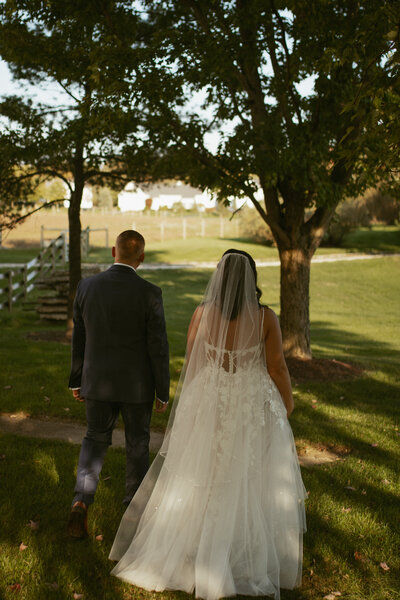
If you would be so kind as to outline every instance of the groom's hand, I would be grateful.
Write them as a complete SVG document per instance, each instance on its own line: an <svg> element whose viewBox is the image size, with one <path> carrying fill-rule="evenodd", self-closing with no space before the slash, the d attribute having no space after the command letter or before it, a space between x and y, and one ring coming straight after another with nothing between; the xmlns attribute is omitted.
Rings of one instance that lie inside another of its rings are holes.
<svg viewBox="0 0 400 600"><path fill-rule="evenodd" d="M155 411L159 413L163 413L166 412L168 406L168 402L162 403L157 397L155 405Z"/></svg>
<svg viewBox="0 0 400 600"><path fill-rule="evenodd" d="M72 391L74 398L80 402L84 402L85 399L80 396L80 389L74 389Z"/></svg>

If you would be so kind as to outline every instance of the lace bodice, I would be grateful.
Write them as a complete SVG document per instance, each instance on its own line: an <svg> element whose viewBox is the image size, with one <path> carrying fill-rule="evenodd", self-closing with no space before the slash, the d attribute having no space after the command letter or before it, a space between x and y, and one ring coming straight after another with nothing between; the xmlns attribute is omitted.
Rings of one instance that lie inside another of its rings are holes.
<svg viewBox="0 0 400 600"><path fill-rule="evenodd" d="M229 374L234 374L240 369L247 369L255 365L259 366L263 356L262 352L263 348L261 343L251 347L238 350L230 350L223 348L219 348L209 343L205 342L206 360L208 366L211 366L221 368Z"/></svg>
<svg viewBox="0 0 400 600"><path fill-rule="evenodd" d="M218 398L218 403L223 429L229 425L232 404L234 398L238 398L242 408L242 422L253 422L254 426L258 427L260 423L265 423L265 410L273 415L279 425L283 427L286 420L286 411L279 393L267 370L264 358L263 343L238 350L228 350L224 348L220 348L204 341L206 357L205 371L199 373L203 388L209 396Z"/></svg>

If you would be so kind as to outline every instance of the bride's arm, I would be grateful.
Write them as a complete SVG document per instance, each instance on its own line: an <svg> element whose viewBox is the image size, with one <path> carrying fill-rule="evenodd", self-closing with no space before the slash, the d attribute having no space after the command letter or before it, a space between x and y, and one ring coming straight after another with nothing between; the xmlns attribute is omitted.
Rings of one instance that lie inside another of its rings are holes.
<svg viewBox="0 0 400 600"><path fill-rule="evenodd" d="M277 387L280 393L287 411L288 418L294 409L294 404L292 392L291 382L283 352L282 343L282 337L279 322L277 317L271 309L265 308L264 314L265 349L267 369L270 375Z"/></svg>
<svg viewBox="0 0 400 600"><path fill-rule="evenodd" d="M201 305L196 308L193 314L188 330L187 339L186 356L186 360L189 360L199 325L199 321L203 311L203 307Z"/></svg>

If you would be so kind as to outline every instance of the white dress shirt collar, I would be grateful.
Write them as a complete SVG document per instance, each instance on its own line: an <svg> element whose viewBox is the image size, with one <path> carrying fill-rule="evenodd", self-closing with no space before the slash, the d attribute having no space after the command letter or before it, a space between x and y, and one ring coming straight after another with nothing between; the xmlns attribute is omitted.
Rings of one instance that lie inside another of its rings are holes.
<svg viewBox="0 0 400 600"><path fill-rule="evenodd" d="M123 266L128 267L135 271L136 273L136 269L131 265L124 263L116 262L112 263L116 266Z"/></svg>

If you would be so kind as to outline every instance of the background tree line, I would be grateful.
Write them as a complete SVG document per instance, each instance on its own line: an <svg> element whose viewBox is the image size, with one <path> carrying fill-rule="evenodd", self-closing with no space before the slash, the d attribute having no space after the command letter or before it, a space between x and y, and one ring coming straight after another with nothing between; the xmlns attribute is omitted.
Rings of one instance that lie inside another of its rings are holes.
<svg viewBox="0 0 400 600"><path fill-rule="evenodd" d="M29 203L34 189L48 178L59 177L69 189L70 265L70 310L80 276L80 207L85 183L122 187L129 179L138 182L175 177L215 193L222 204L228 205L233 197L247 198L255 207L261 221L267 224L278 248L281 264L281 324L287 356L311 357L309 327L309 283L311 258L323 239L339 203L378 183L396 189L400 133L396 116L399 103L398 59L400 10L396 2L336 0L329 2L238 0L234 2L203 0L161 0L85 2L3 0L0 4L0 53L16 78L40 85L53 80L64 90L67 101L63 106L17 97L3 98L0 109L5 126L0 137L1 206L5 225L15 223L21 205ZM218 133L217 148L209 143L211 133ZM305 81L313 91L303 94Z"/></svg>

